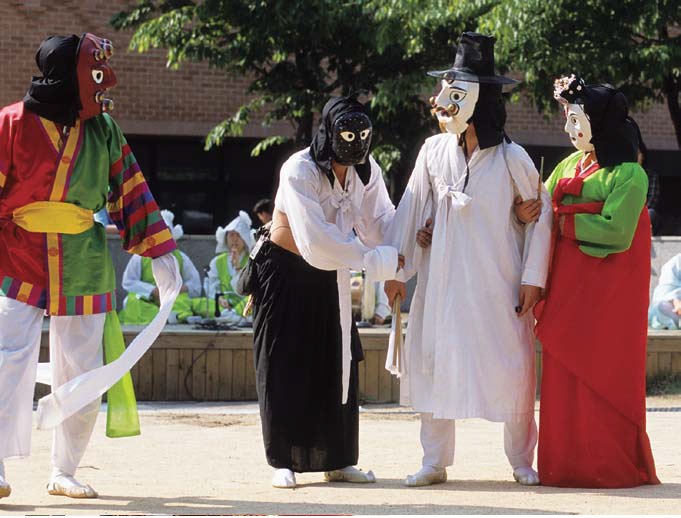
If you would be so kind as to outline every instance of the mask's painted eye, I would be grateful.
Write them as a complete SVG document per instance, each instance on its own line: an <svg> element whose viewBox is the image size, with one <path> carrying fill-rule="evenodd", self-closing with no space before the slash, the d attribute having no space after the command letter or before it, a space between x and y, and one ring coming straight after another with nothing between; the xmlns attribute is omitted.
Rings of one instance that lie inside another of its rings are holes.
<svg viewBox="0 0 681 518"><path fill-rule="evenodd" d="M570 117L570 121L572 125L577 126L578 124L578 120L576 116L572 115Z"/></svg>
<svg viewBox="0 0 681 518"><path fill-rule="evenodd" d="M466 96L467 92L464 90L457 88L452 88L450 92L449 97L452 102L459 102L463 100Z"/></svg>
<svg viewBox="0 0 681 518"><path fill-rule="evenodd" d="M360 137L362 140L366 140L369 136L371 133L371 129L365 129L360 133Z"/></svg>
<svg viewBox="0 0 681 518"><path fill-rule="evenodd" d="M354 132L348 131L342 131L340 134L343 139L348 142L351 142L355 140L356 136Z"/></svg>
<svg viewBox="0 0 681 518"><path fill-rule="evenodd" d="M104 72L101 70L92 70L92 77L96 84L101 84L104 78Z"/></svg>

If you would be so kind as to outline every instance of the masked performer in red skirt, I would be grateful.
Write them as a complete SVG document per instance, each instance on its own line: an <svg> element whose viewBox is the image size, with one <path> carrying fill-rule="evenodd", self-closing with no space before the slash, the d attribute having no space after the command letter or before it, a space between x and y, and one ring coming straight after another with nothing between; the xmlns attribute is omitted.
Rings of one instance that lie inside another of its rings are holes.
<svg viewBox="0 0 681 518"><path fill-rule="evenodd" d="M646 425L645 393L647 318L650 275L651 227L646 207L647 175L636 161L639 139L635 122L628 115L627 100L621 92L608 85L587 85L579 78L573 76L556 80L555 98L563 105L566 117L565 129L577 151L558 164L546 184L552 196L554 215L554 249L546 300L537 306L537 334L543 346L543 368L538 456L539 474L543 485L570 487L619 488L658 483Z"/></svg>

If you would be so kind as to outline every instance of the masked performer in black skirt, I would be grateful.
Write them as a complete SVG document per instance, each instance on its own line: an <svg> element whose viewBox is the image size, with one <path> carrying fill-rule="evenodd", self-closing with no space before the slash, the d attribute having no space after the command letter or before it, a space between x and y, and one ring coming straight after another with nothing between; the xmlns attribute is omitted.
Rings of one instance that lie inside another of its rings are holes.
<svg viewBox="0 0 681 518"><path fill-rule="evenodd" d="M282 167L269 239L260 241L254 250L251 287L254 304L254 339L257 385L267 462L276 469L272 486L290 488L296 485L294 472L325 472L326 481L375 482L374 473L361 471L354 467L358 460L358 363L363 357L359 336L351 317L350 270L364 270L372 281L393 279L398 267L398 253L393 247L379 246L394 214L380 168L369 154L372 132L372 124L363 106L353 98L336 97L329 100L324 108L319 128L310 147L293 154Z"/></svg>

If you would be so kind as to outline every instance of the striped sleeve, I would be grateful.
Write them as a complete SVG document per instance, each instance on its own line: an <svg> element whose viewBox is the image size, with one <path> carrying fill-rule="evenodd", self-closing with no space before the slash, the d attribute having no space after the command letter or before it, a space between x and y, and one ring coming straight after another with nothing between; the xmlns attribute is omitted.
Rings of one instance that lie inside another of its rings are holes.
<svg viewBox="0 0 681 518"><path fill-rule="evenodd" d="M108 114L104 114L110 129L109 153L110 159L109 192L107 207L110 216L120 233L123 248L130 253L152 258L158 257L176 249L176 244L167 226L161 216L160 212L137 162L119 127Z"/></svg>
<svg viewBox="0 0 681 518"><path fill-rule="evenodd" d="M9 115L6 110L0 111L0 197L7 184L7 176L10 168L12 151L11 122Z"/></svg>

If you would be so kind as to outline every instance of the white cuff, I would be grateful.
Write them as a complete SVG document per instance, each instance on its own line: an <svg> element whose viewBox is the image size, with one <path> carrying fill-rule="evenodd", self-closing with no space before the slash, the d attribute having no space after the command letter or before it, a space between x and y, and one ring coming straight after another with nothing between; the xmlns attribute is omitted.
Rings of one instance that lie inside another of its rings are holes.
<svg viewBox="0 0 681 518"><path fill-rule="evenodd" d="M540 288L544 288L546 281L546 272L544 272L530 268L525 268L522 276L521 285L530 285L535 286Z"/></svg>
<svg viewBox="0 0 681 518"><path fill-rule="evenodd" d="M398 254L396 249L391 246L378 246L363 255L363 262L366 273L367 280L371 282L390 280L394 279L397 271L398 263Z"/></svg>

